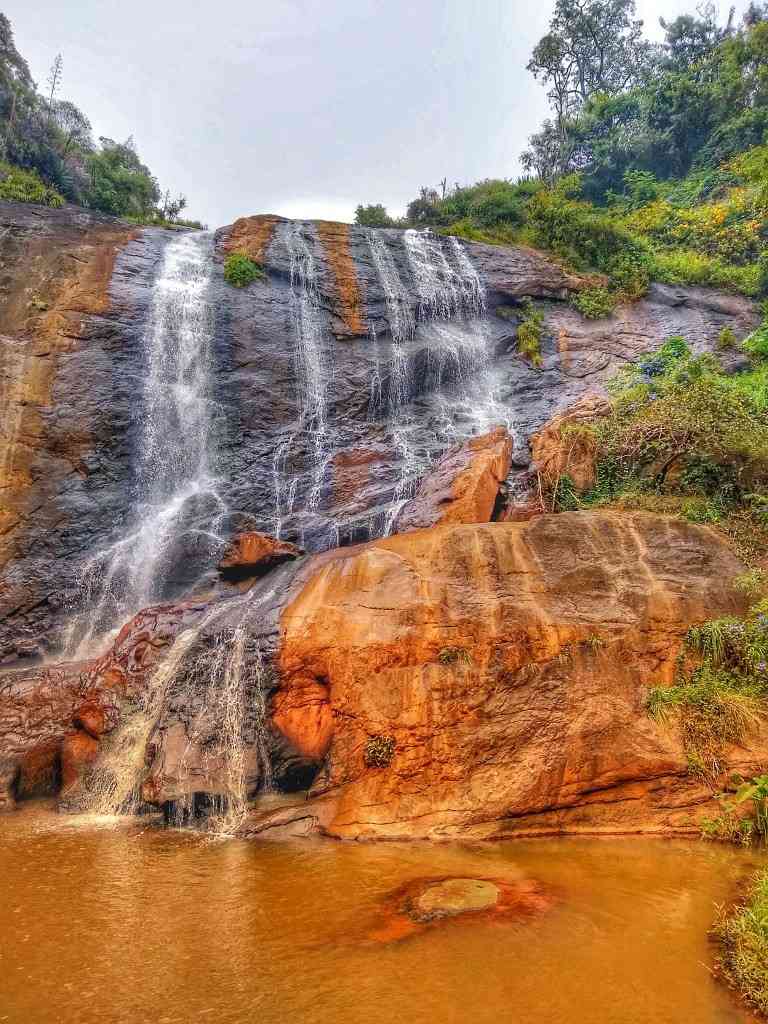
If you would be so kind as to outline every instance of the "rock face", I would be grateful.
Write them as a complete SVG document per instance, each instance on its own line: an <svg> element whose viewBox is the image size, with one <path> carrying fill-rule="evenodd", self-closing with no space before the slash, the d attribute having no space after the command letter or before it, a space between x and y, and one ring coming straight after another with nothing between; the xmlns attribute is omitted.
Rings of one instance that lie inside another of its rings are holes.
<svg viewBox="0 0 768 1024"><path fill-rule="evenodd" d="M607 398L601 394L589 392L572 407L554 417L539 431L531 437L532 462L545 484L555 487L559 478L568 474L578 491L585 491L594 485L596 472L596 455L595 446L591 439L575 431L569 433L568 429L607 415L611 408Z"/></svg>
<svg viewBox="0 0 768 1024"><path fill-rule="evenodd" d="M675 731L658 727L644 711L648 687L671 682L681 639L689 626L714 615L739 612L742 602L729 583L741 565L714 531L675 520L641 514L568 513L523 523L441 527L395 537L319 559L301 591L281 615L281 693L307 689L309 678L326 689L333 722L333 741L310 806L329 834L350 838L483 838L565 831L659 831L692 829L702 813L713 811L712 790L688 774L686 757ZM387 767L367 767L365 753L370 738L393 737L395 751ZM727 764L746 773L766 755L758 739L749 750L730 750ZM315 708L305 724L309 735L318 716Z"/></svg>
<svg viewBox="0 0 768 1024"><path fill-rule="evenodd" d="M698 348L713 347L724 324L742 336L758 319L751 303L700 289L653 288L647 299L593 324L562 301L579 282L539 252L435 239L416 245L408 233L258 216L242 218L216 234L210 302L214 324L211 400L217 411L210 458L226 504L214 537L192 520L171 539L166 571L153 601L171 601L207 585L229 539L240 532L274 532L313 551L366 540L385 531L395 502L450 448L500 421L495 415L480 429L476 410L493 390L495 407L515 428L515 466L525 466L528 439L543 423L610 376L621 363L681 332ZM0 664L60 651L70 610L84 599L79 576L88 558L117 541L133 518L141 388L146 373L144 343L156 277L174 233L134 227L69 207L59 210L0 202L0 464L4 490L0 547ZM311 330L323 382L324 429L307 431L301 396L306 390L296 326L302 308L295 282L312 267ZM541 302L547 325L541 370L532 369L515 351L515 318L506 311L524 295ZM439 316L451 294L436 301L430 276L443 258L449 274L466 273L465 258L477 274L476 312L466 307ZM263 265L267 278L241 290L223 280L223 260L231 251L244 251ZM292 499L277 509L275 456L283 450ZM391 332L399 314L413 325L407 330L395 345ZM425 250L431 253L432 264L419 263ZM478 391L466 391L476 377Z"/></svg>
<svg viewBox="0 0 768 1024"><path fill-rule="evenodd" d="M440 460L434 469L424 477L414 498L405 504L395 520L394 532L400 533L441 524L463 524L490 522L502 486L510 471L513 447L511 438L506 428L500 427L490 433L473 439L449 450Z"/></svg>
<svg viewBox="0 0 768 1024"><path fill-rule="evenodd" d="M740 608L728 582L740 567L715 532L650 515L570 514L496 523L511 470L531 473L529 445L542 474L591 480L591 452L570 447L564 427L599 409L603 384L622 364L682 333L697 352L713 348L724 325L741 337L758 321L752 303L700 289L652 288L647 298L601 322L587 322L564 301L579 281L540 253L414 233L263 216L243 218L210 239L189 240L211 274L203 316L211 318L203 401L210 414L208 483L217 488L216 516L203 516L193 487L186 519L162 538L163 568L146 607L91 659L56 663L74 610L99 603L99 594L81 584L85 563L142 524L137 488L150 331L165 256L176 235L66 208L57 211L0 202L0 664L0 809L32 794L61 792L64 803L77 807L87 778L141 711L148 724L139 759L145 800L159 807L232 796L226 729L236 729L247 796L259 794L270 771L277 790L311 791L311 800L279 813L264 829L321 829L342 837L481 837L563 830L667 830L691 827L712 793L689 775L678 736L651 723L643 708L647 685L670 680L681 637L690 624ZM516 302L530 295L546 313L541 370L516 354ZM267 276L240 290L225 284L222 262L236 250L260 262ZM764 756L757 737L749 749L728 751L728 765L746 772Z"/></svg>

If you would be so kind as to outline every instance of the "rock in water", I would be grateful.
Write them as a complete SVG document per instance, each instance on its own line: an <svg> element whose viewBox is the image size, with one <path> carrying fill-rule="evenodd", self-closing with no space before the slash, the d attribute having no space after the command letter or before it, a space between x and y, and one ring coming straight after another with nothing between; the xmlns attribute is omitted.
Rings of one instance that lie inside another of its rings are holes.
<svg viewBox="0 0 768 1024"><path fill-rule="evenodd" d="M419 922L427 922L438 918L451 917L467 913L485 911L495 907L501 894L500 889L494 883L485 880L468 878L452 878L427 885L423 890L412 898L408 909L409 915Z"/></svg>

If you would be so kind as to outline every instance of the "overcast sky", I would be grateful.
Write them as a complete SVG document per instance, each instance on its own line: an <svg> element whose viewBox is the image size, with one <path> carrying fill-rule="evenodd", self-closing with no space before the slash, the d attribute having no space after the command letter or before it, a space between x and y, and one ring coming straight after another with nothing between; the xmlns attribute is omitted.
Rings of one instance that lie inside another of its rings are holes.
<svg viewBox="0 0 768 1024"><path fill-rule="evenodd" d="M546 113L544 91L525 69L532 48L547 28L552 0L224 0L66 0L5 0L1 7L12 23L18 47L42 87L56 53L64 54L64 77L60 97L73 100L92 120L95 134L122 140L132 134L142 157L165 187L188 195L188 213L216 228L244 214L261 212L352 220L357 202L382 202L394 213L401 213L420 185L517 175L519 153ZM693 9L696 0L637 0L651 36L659 37L658 18Z"/></svg>

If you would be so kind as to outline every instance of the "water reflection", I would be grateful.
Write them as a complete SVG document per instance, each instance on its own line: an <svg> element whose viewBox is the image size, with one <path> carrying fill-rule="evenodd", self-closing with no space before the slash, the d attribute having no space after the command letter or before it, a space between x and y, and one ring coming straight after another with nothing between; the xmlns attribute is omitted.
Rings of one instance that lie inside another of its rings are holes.
<svg viewBox="0 0 768 1024"><path fill-rule="evenodd" d="M544 1024L658 1024L684 1020L704 1024L733 1024L750 1020L708 974L711 955L706 936L715 903L724 901L761 858L759 854L691 842L631 839L526 841L486 845L292 843L260 844L237 840L210 842L189 833L157 830L138 824L98 827L36 810L25 810L0 822L0 1020L15 1024L171 1024L198 1021L312 1024L316 1022L460 1022L535 1021ZM381 945L366 939L380 917L387 894L415 878L453 874L540 881L555 897L554 908L537 919L472 920L429 930L400 943Z"/></svg>

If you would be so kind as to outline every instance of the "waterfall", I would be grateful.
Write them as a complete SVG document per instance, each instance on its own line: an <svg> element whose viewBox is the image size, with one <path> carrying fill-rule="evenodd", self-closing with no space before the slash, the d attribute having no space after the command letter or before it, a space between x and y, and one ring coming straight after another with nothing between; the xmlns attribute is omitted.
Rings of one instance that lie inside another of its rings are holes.
<svg viewBox="0 0 768 1024"><path fill-rule="evenodd" d="M305 510L311 511L317 508L331 455L327 404L329 371L318 285L316 261L304 235L301 222L292 222L287 229L286 242L289 258L294 344L294 363L297 393L297 428L286 435L277 447L273 460L273 474L275 501L273 528L274 535L280 538L285 518L294 510L300 475L287 473L288 460L297 443L301 442L305 453L310 462L308 491L303 504Z"/></svg>
<svg viewBox="0 0 768 1024"><path fill-rule="evenodd" d="M158 787L156 795L171 807L167 819L175 825L185 825L197 816L199 798L205 798L206 831L222 834L234 833L246 815L250 780L256 780L263 791L271 784L271 767L267 742L266 665L260 642L251 636L253 612L266 600L274 596L274 588L265 594L257 590L213 606L196 625L179 634L137 698L123 702L121 726L104 741L98 760L86 775L82 795L75 801L79 810L105 816L136 813L144 802L143 786ZM149 749L153 764L146 764Z"/></svg>
<svg viewBox="0 0 768 1024"><path fill-rule="evenodd" d="M385 396L379 384L379 402L373 413L386 413L393 448L399 455L400 471L381 530L385 536L391 532L401 507L411 496L425 465L416 444L418 422L410 403L416 391L409 351L418 331L428 332L426 378L435 395L436 420L442 439L449 442L469 434L483 432L500 423L508 423L508 418L497 396L498 387L492 371L489 333L485 327L485 293L479 276L458 238L444 239L427 231L408 230L402 236L412 287L405 286L383 232L368 231L369 250L383 292L393 348ZM381 373L377 354L377 376Z"/></svg>
<svg viewBox="0 0 768 1024"><path fill-rule="evenodd" d="M218 539L218 527L226 508L217 488L214 434L216 407L212 398L211 368L213 321L209 292L212 263L212 237L206 232L180 234L168 243L155 283L148 325L142 340L144 375L136 416L135 497L127 531L106 549L99 552L82 568L78 582L85 613L74 617L66 642L69 657L83 657L92 652L97 641L129 617L160 597L174 543L183 531L214 542Z"/></svg>

